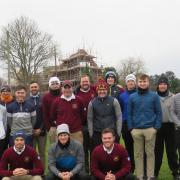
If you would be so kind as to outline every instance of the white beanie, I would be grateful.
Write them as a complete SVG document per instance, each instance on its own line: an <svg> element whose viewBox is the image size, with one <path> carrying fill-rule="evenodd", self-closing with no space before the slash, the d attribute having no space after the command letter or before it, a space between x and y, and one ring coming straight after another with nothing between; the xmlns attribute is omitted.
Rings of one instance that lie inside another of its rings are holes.
<svg viewBox="0 0 180 180"><path fill-rule="evenodd" d="M53 82L58 82L56 83L60 84L60 82L59 78L54 76L55 77L51 77L49 80L49 88L51 86Z"/></svg>
<svg viewBox="0 0 180 180"><path fill-rule="evenodd" d="M135 82L136 84L136 78L133 74L128 74L130 75L127 75L125 79L126 85L128 81L131 80Z"/></svg>
<svg viewBox="0 0 180 180"><path fill-rule="evenodd" d="M58 136L60 133L66 133L70 134L69 130L69 126L66 124L61 124L57 126L57 131L56 132Z"/></svg>

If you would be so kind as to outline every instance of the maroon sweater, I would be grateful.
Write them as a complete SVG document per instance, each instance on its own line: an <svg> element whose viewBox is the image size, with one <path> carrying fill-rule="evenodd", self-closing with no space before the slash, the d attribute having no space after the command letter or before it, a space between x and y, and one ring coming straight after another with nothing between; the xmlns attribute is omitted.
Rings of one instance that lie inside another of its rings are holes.
<svg viewBox="0 0 180 180"><path fill-rule="evenodd" d="M114 146L113 151L109 154L105 151L104 150L103 145L100 145L98 146L93 150L91 162L91 171L94 176L100 180L104 180L106 175L107 175L107 172L110 172L114 174L118 180L121 179L130 172L131 167L129 158L127 152L124 147L120 145L115 143Z"/></svg>
<svg viewBox="0 0 180 180"><path fill-rule="evenodd" d="M85 110L86 108L85 115L85 119L83 121L83 125L86 125L87 123L87 112L89 103L93 98L97 96L97 94L95 88L92 86L91 86L89 91L88 92L84 92L80 90L76 92L76 95L81 98L84 104Z"/></svg>
<svg viewBox="0 0 180 180"><path fill-rule="evenodd" d="M42 175L43 173L43 167L42 163L38 157L38 156L35 150L31 147L26 145L24 152L21 152L23 153L19 155L14 151L13 147L8 148L4 153L1 159L0 164L0 174L3 178L4 176L8 177L13 176L13 170L17 168L23 168L27 170L29 170L29 174L32 175ZM9 169L8 171L8 167L9 165Z"/></svg>
<svg viewBox="0 0 180 180"><path fill-rule="evenodd" d="M84 118L85 110L83 103L79 97L75 96L75 99L73 99L70 101L68 101L62 98L57 98L53 103L51 110L51 119L56 122L56 124L57 126L63 123L68 124L70 129L71 134L72 133L82 130L82 121Z"/></svg>
<svg viewBox="0 0 180 180"><path fill-rule="evenodd" d="M56 127L55 123L50 119L50 112L52 104L55 99L61 95L54 95L50 92L49 92L45 94L42 99L42 105L43 121L44 123L47 131L49 131L50 127Z"/></svg>

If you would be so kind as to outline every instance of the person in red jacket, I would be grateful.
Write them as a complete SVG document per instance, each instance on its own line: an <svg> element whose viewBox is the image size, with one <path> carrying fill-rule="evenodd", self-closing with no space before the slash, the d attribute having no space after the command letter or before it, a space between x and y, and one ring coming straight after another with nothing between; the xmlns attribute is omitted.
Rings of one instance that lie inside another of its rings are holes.
<svg viewBox="0 0 180 180"><path fill-rule="evenodd" d="M56 141L56 126L55 122L53 122L50 118L50 110L53 102L56 98L60 96L60 81L58 77L51 77L49 81L49 92L45 94L42 98L42 115L44 124L49 136L50 142L51 144Z"/></svg>
<svg viewBox="0 0 180 180"><path fill-rule="evenodd" d="M93 151L92 153L91 164L91 172L93 176L92 179L101 180L134 180L135 176L131 174L130 173L131 168L130 159L127 152L124 147L119 144L115 143L115 133L112 129L108 128L107 128L102 131L102 144L97 146Z"/></svg>
<svg viewBox="0 0 180 180"><path fill-rule="evenodd" d="M43 173L43 166L41 161L35 150L31 147L27 145L25 145L25 133L20 130L15 132L13 137L14 141L14 146L11 147L4 152L0 162L0 176L3 176L2 180L42 180L41 176Z"/></svg>
<svg viewBox="0 0 180 180"><path fill-rule="evenodd" d="M67 126L69 126L72 139L75 139L83 143L82 125L82 121L84 118L86 109L84 106L83 102L79 97L74 95L71 81L67 80L65 80L62 86L62 95L53 102L51 110L51 120L56 123L57 126L64 123L69 125Z"/></svg>

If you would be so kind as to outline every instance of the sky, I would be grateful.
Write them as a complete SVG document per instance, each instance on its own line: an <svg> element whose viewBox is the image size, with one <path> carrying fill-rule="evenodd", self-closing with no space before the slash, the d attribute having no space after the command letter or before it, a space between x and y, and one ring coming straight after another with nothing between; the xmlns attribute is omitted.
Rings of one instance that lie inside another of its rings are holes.
<svg viewBox="0 0 180 180"><path fill-rule="evenodd" d="M84 48L97 57L97 63L100 65L109 66L113 66L117 69L120 68L120 60L130 57L141 57L145 63L147 73L151 75L156 74L160 74L169 70L173 71L178 78L180 78L180 1L178 0L0 0L0 29L21 16L26 16L35 21L41 31L46 32L52 35L54 41L59 45L63 58L75 52L80 48Z"/></svg>

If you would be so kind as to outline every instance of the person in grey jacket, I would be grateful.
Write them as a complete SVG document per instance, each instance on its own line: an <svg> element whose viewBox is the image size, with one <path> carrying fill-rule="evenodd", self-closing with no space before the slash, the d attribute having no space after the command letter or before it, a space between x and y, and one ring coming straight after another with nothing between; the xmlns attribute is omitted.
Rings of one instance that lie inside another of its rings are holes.
<svg viewBox="0 0 180 180"><path fill-rule="evenodd" d="M179 165L180 168L180 93L179 93L175 95L172 100L171 113L172 118L174 123L175 123L175 147L177 151L178 149Z"/></svg>
<svg viewBox="0 0 180 180"><path fill-rule="evenodd" d="M88 175L83 174L84 162L84 155L83 146L77 141L70 138L70 134L68 125L66 124L62 124L57 127L57 130L58 142L53 143L49 149L48 154L48 166L50 173L47 175L46 180L56 180L60 179L67 180L73 179L74 180L78 179L79 180L84 180L88 179Z"/></svg>
<svg viewBox="0 0 180 180"><path fill-rule="evenodd" d="M174 124L172 118L170 114L170 110L172 103L173 95L169 90L169 83L167 77L163 76L161 76L158 81L157 86L157 93L159 96L161 105L162 113L162 125L158 132L157 133L156 137L155 152L155 176L157 177L159 173L162 162L164 149L164 144L165 146L168 162L169 168L170 168L174 177L175 180L178 176L178 168L177 157L175 151L175 129Z"/></svg>
<svg viewBox="0 0 180 180"><path fill-rule="evenodd" d="M121 134L122 120L121 108L117 99L110 96L108 96L108 85L105 81L101 79L97 84L96 90L98 95L97 97L90 101L89 105L88 106L88 113L87 117L89 134L92 141L92 149L98 145L101 144L101 134L102 130L106 128L110 128L114 130L116 133L116 142L119 143L119 139Z"/></svg>

